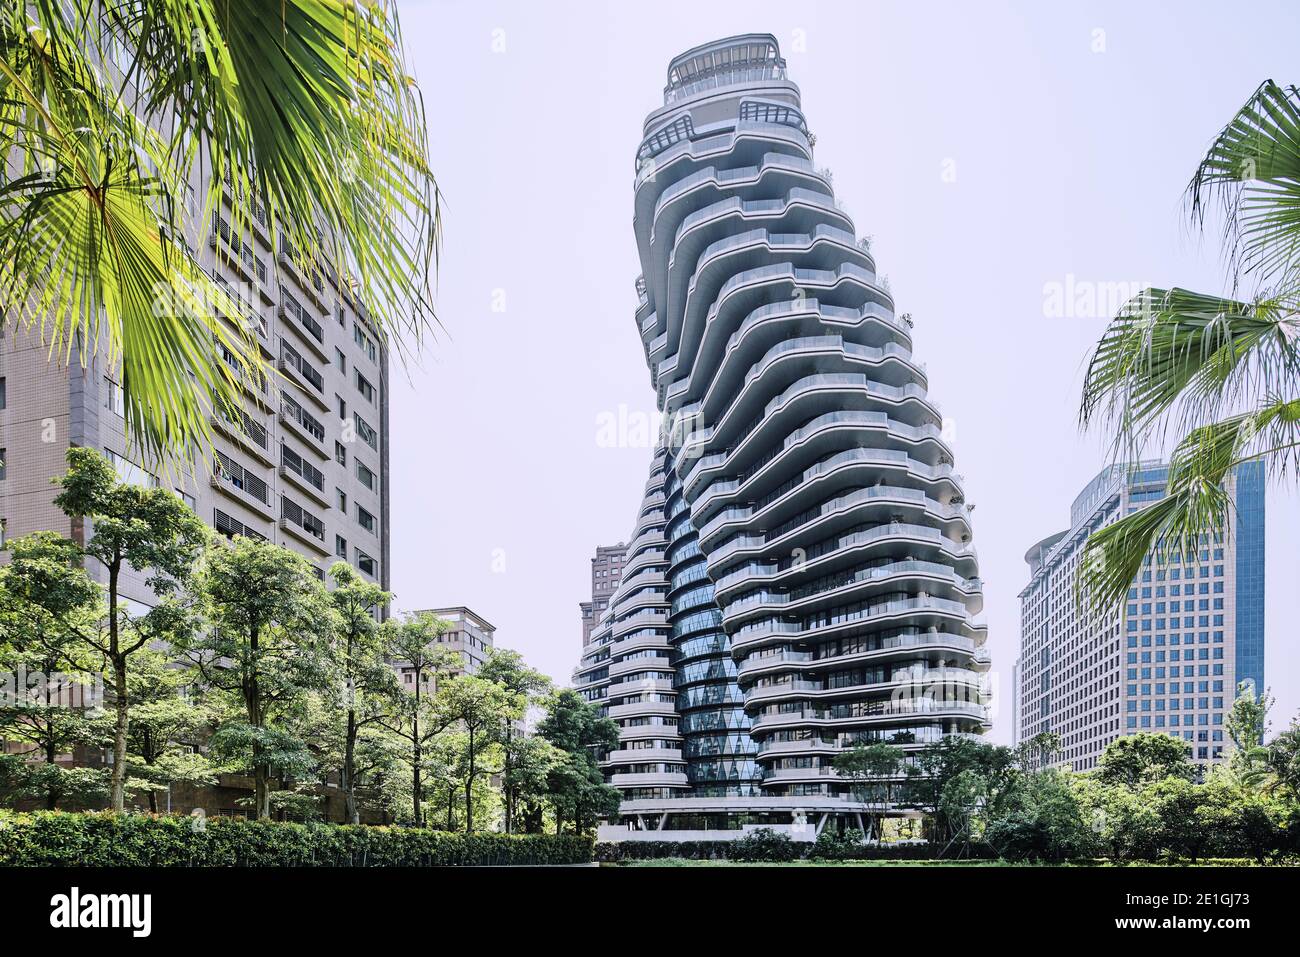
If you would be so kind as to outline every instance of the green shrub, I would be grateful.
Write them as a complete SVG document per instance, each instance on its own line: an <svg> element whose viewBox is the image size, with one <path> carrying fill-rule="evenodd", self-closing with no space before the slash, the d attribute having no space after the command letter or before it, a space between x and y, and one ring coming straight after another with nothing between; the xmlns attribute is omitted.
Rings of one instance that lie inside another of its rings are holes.
<svg viewBox="0 0 1300 957"><path fill-rule="evenodd" d="M493 833L462 834L410 828L277 823L215 817L201 822L185 817L49 812L19 813L0 812L0 866L207 867L280 867L303 866L342 867L584 864L593 860L593 839L574 835L509 835Z"/></svg>
<svg viewBox="0 0 1300 957"><path fill-rule="evenodd" d="M621 842L603 842L596 845L594 858L600 863L618 863L624 861L676 858L692 860L727 860L731 841L625 841Z"/></svg>
<svg viewBox="0 0 1300 957"><path fill-rule="evenodd" d="M595 859L602 863L662 859L759 861L828 860L894 860L901 861L938 859L941 848L929 843L899 844L869 844L862 841L859 832L849 830L840 836L827 829L813 842L795 842L782 835L761 831L733 841L643 841L608 842L596 844ZM987 845L975 844L967 856L979 859L994 859L998 856ZM950 851L948 857L954 857L956 852Z"/></svg>
<svg viewBox="0 0 1300 957"><path fill-rule="evenodd" d="M818 836L809 854L810 858L821 860L846 860L863 859L869 847L863 840L860 832L848 831L840 834L828 828Z"/></svg>
<svg viewBox="0 0 1300 957"><path fill-rule="evenodd" d="M806 842L795 843L788 835L767 828L760 828L732 842L729 855L729 859L745 862L785 862L804 858L807 852Z"/></svg>

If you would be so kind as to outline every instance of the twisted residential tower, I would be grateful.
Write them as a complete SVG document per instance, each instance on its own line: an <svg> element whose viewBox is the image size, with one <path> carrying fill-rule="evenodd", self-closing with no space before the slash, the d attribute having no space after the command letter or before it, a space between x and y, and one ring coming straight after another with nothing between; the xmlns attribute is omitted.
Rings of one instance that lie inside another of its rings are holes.
<svg viewBox="0 0 1300 957"><path fill-rule="evenodd" d="M988 665L984 628L972 620L983 604L967 504L921 367L912 359L910 321L898 317L867 248L834 197L829 173L817 169L798 94L771 35L747 35L709 43L678 56L669 66L664 106L646 118L635 179L635 233L642 267L636 320L665 424L618 589L585 650L575 681L621 728L620 748L606 757L608 779L624 791L623 826L651 830L732 830L751 824L826 826L893 800L888 779L855 788L831 768L835 755L855 745L888 741L909 752L946 734L980 733L987 725L980 682Z"/></svg>

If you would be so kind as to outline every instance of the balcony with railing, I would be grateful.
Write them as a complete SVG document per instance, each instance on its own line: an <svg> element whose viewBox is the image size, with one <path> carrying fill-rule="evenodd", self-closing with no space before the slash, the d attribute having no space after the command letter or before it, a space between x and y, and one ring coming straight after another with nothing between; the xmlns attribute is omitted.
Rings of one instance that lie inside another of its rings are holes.
<svg viewBox="0 0 1300 957"><path fill-rule="evenodd" d="M246 469L229 456L217 450L215 454L211 483L214 488L270 517L268 485L264 480Z"/></svg>
<svg viewBox="0 0 1300 957"><path fill-rule="evenodd" d="M321 457L325 457L325 427L321 422L309 413L288 393L281 392L280 420L288 425L311 443L309 447Z"/></svg>
<svg viewBox="0 0 1300 957"><path fill-rule="evenodd" d="M322 269L299 249L285 234L281 233L279 239L279 248L278 261L282 267L286 267L299 286L321 305L325 305L325 284Z"/></svg>
<svg viewBox="0 0 1300 957"><path fill-rule="evenodd" d="M256 306L218 270L214 268L211 272L212 277L228 298L232 300L236 308L236 314L224 316L240 328L256 336L264 346L270 340L269 323Z"/></svg>
<svg viewBox="0 0 1300 957"><path fill-rule="evenodd" d="M288 325L297 333L305 333L304 341L323 361L328 358L324 351L324 330L322 325L302 303L288 291L282 290L279 311L281 316L292 320Z"/></svg>
<svg viewBox="0 0 1300 957"><path fill-rule="evenodd" d="M282 441L281 448L281 461L279 471L281 475L287 478L322 505L329 508L329 500L325 493L324 473Z"/></svg>
<svg viewBox="0 0 1300 957"><path fill-rule="evenodd" d="M308 393L312 398L328 408L324 401L324 384L323 375L295 348L282 338L279 370L291 373L291 378L296 378L303 385L310 386Z"/></svg>
<svg viewBox="0 0 1300 957"><path fill-rule="evenodd" d="M268 276L266 264L257 256L253 245L233 230L229 222L216 211L213 211L211 242L215 247L219 239L226 251L219 254L222 261L230 263L237 267L251 280L255 281L262 287L266 287Z"/></svg>
<svg viewBox="0 0 1300 957"><path fill-rule="evenodd" d="M281 512L280 527L323 554L329 553L324 544L325 534L325 527L322 520L285 496L281 496L282 507Z"/></svg>

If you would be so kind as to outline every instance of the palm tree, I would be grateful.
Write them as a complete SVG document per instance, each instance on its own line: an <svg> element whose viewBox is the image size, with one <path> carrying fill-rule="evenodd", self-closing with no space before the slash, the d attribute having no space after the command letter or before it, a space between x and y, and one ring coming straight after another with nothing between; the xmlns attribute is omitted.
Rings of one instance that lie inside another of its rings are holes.
<svg viewBox="0 0 1300 957"><path fill-rule="evenodd" d="M1088 364L1081 409L1083 427L1104 422L1114 439L1116 458L1135 460L1146 443L1174 443L1164 498L1102 529L1089 539L1080 581L1091 601L1108 606L1121 602L1152 549L1159 557L1197 551L1208 536L1224 534L1233 504L1224 482L1238 466L1258 462L1274 479L1288 476L1300 463L1300 260L1300 91L1269 81L1262 85L1219 134L1187 187L1192 225L1203 230L1211 205L1221 210L1232 294L1220 297L1181 289L1147 289L1130 301L1108 327Z"/></svg>
<svg viewBox="0 0 1300 957"><path fill-rule="evenodd" d="M417 341L433 319L431 283L440 239L440 196L427 162L424 112L418 88L406 72L396 11L382 0L61 0L7 3L0 15L0 145L7 162L0 174L0 301L5 321L40 336L58 362L82 361L101 349L122 375L128 431L146 454L163 463L185 462L210 443L209 416L237 409L240 379L266 374L251 331L223 324L220 315L239 316L241 307L200 265L193 247L225 195L232 208L231 234L239 237L257 216L277 244L311 269L332 271L358 295L381 336Z"/></svg>

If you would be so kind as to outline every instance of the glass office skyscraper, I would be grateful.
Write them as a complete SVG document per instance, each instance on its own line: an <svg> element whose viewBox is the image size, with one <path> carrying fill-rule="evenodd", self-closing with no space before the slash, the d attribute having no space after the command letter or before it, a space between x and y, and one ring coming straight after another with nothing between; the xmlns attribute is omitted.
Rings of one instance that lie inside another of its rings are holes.
<svg viewBox="0 0 1300 957"><path fill-rule="evenodd" d="M671 61L663 106L649 115L636 159L634 231L642 267L636 323L665 426L624 565L623 579L574 674L579 688L621 725L621 745L605 762L610 781L624 790L623 818L642 828L733 830L743 823L827 826L865 809L831 766L835 755L857 744L888 741L908 752L948 734L979 734L986 727L984 626L974 621L983 601L968 506L923 368L912 357L912 320L896 314L894 302L852 220L835 198L830 173L817 167L800 96L771 35L745 35L696 47Z"/></svg>
<svg viewBox="0 0 1300 957"><path fill-rule="evenodd" d="M1206 538L1197 554L1150 555L1121 608L1100 613L1076 598L1075 582L1087 537L1104 525L1158 501L1165 493L1169 467L1160 463L1109 466L1095 477L1072 504L1070 529L1038 542L1026 555L1032 578L1021 594L1021 650L1017 670L1018 741L1047 731L1061 736L1063 760L1079 771L1095 767L1106 745L1121 735L1139 732L1168 733L1189 743L1194 761L1206 765L1225 756L1225 721L1240 685L1247 682L1258 694L1264 691L1264 472L1262 463L1256 461L1237 467L1227 480L1233 506L1226 534Z"/></svg>

